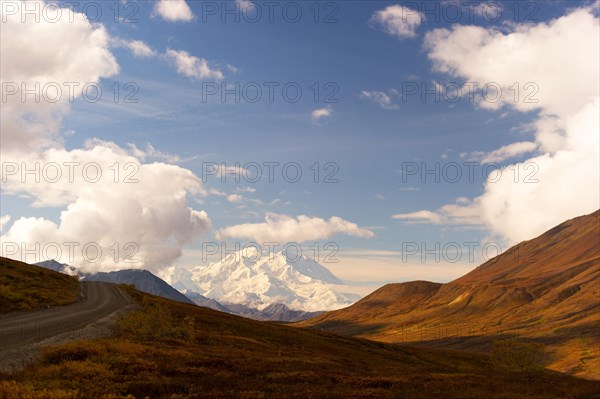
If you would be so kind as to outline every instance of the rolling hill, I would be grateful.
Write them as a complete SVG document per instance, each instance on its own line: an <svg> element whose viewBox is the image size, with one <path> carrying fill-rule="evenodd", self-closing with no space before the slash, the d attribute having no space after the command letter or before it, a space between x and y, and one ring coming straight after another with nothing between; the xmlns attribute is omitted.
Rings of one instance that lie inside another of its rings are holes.
<svg viewBox="0 0 600 399"><path fill-rule="evenodd" d="M553 369L589 378L600 379L600 211L565 222L534 239L520 243L502 254L488 261L464 276L447 284L440 284L418 281L386 285L348 308L326 313L298 325L344 335L367 338L389 343L410 343L435 347L488 351L494 339L515 337L545 344L546 365Z"/></svg>
<svg viewBox="0 0 600 399"><path fill-rule="evenodd" d="M6 258L0 256L0 314L29 310L33 310L73 303L78 299L79 287L77 278L58 273L33 265Z"/></svg>
<svg viewBox="0 0 600 399"><path fill-rule="evenodd" d="M422 399L436 397L452 398L543 399L550 397L573 398L598 398L600 384L550 371L538 370L515 372L497 370L484 355L446 350L404 347L360 339L342 337L322 332L251 320L220 312L143 293L128 286L122 288L140 307L139 311L129 313L117 322L115 336L91 340L82 340L45 348L37 362L10 374L0 373L0 397L86 398L124 399L129 398L325 398ZM38 282L31 288L39 288L43 282Z"/></svg>

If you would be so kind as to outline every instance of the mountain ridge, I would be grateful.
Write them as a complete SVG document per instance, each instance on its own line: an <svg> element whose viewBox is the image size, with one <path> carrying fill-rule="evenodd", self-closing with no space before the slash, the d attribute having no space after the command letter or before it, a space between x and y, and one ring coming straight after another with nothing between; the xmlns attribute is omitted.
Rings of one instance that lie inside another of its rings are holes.
<svg viewBox="0 0 600 399"><path fill-rule="evenodd" d="M600 278L600 210L591 214L568 220L533 239L522 242L457 279L446 284L410 282L386 285L350 307L330 312L297 324L339 334L397 343L401 342L428 346L487 351L494 339L511 336L546 344L549 368L589 378L600 379L600 293L598 285Z"/></svg>
<svg viewBox="0 0 600 399"><path fill-rule="evenodd" d="M357 299L354 295L341 293L335 288L344 283L326 268L311 258L304 256L292 261L282 252L267 256L257 252L243 250L228 255L219 261L205 266L199 266L191 270L178 269L171 267L160 275L171 285L181 290L188 290L218 301L226 306L230 304L243 305L260 311L271 305L280 304L294 311L315 312L340 308L350 305Z"/></svg>

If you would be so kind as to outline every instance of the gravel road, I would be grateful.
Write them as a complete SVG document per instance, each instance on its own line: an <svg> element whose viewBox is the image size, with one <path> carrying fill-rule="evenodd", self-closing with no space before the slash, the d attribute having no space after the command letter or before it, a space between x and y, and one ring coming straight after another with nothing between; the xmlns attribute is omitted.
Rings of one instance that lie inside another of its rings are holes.
<svg viewBox="0 0 600 399"><path fill-rule="evenodd" d="M130 297L115 284L96 282L82 282L79 300L74 304L35 311L15 313L0 316L0 371L9 371L17 369L34 360L39 353L39 349L44 346L82 339L90 339L108 336L114 333L114 323L117 316L138 308Z"/></svg>

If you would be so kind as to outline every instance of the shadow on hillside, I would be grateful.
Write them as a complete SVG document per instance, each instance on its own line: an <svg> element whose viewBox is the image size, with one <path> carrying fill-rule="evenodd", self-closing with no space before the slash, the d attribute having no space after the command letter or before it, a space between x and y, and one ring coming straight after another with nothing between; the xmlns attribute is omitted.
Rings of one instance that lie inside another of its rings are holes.
<svg viewBox="0 0 600 399"><path fill-rule="evenodd" d="M409 346L418 346L487 352L491 349L492 342L496 340L516 339L534 343L540 343L549 346L556 346L564 344L573 339L573 337L582 338L586 337L600 339L600 332L597 323L590 322L579 326L565 327L554 330L556 335L531 336L524 334L518 330L513 333L507 333L487 335L456 336L417 340L399 340L394 343Z"/></svg>
<svg viewBox="0 0 600 399"><path fill-rule="evenodd" d="M360 323L355 323L350 321L335 320L331 321L326 321L322 322L317 326L306 327L306 329L346 336L359 336L363 334L371 334L379 332L388 327L386 323L376 323L367 325Z"/></svg>

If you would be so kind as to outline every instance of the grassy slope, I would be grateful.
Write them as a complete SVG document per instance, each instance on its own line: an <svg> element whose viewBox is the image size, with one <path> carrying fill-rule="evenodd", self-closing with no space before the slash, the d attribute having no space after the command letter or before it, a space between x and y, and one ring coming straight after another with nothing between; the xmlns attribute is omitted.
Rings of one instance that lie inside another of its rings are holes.
<svg viewBox="0 0 600 399"><path fill-rule="evenodd" d="M76 278L58 273L39 267L6 258L0 257L0 313L6 313L39 309L49 306L67 305L77 300L79 283Z"/></svg>
<svg viewBox="0 0 600 399"><path fill-rule="evenodd" d="M570 220L552 229L535 239L522 243L501 255L487 262L463 277L445 285L422 282L415 282L387 285L350 307L325 314L299 324L305 327L311 326L334 333L393 343L414 343L436 347L488 351L493 339L508 336L543 343L546 351L545 364L550 368L587 378L600 379L600 222L600 210L592 214Z"/></svg>
<svg viewBox="0 0 600 399"><path fill-rule="evenodd" d="M203 308L162 299L127 288L145 310L128 315L119 322L117 335L113 338L78 342L47 349L39 363L13 375L0 375L0 398L13 397L84 398L120 398L130 394L137 398L334 398L516 398L600 398L600 384L552 372L506 373L493 369L485 356L451 351L407 348L365 340L341 337L315 331L253 321Z"/></svg>

